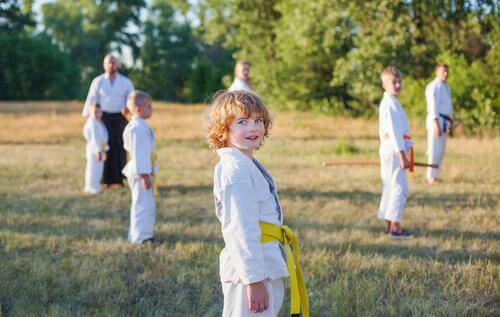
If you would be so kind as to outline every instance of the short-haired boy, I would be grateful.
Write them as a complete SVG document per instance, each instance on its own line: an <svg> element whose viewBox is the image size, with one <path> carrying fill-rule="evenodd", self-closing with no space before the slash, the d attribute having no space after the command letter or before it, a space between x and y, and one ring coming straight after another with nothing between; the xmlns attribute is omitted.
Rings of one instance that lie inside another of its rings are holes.
<svg viewBox="0 0 500 317"><path fill-rule="evenodd" d="M151 117L152 113L152 98L146 93L135 89L129 96L127 102L127 106L133 117L126 127L123 134L124 147L129 153L130 158L122 172L127 178L128 183L131 190L132 200L130 214L130 226L128 238L131 243L143 243L153 240L153 232L156 215L156 210L153 189L153 175L157 175L157 169L155 155L155 142L154 135L152 130L145 120Z"/></svg>
<svg viewBox="0 0 500 317"><path fill-rule="evenodd" d="M378 214L378 218L386 221L386 232L393 238L398 239L412 237L409 233L401 229L401 222L408 193L408 185L406 169L410 167L410 163L408 157L412 144L409 135L409 125L405 111L397 98L403 88L401 72L395 66L391 66L384 69L381 75L382 84L385 91L379 109L380 164L383 189Z"/></svg>

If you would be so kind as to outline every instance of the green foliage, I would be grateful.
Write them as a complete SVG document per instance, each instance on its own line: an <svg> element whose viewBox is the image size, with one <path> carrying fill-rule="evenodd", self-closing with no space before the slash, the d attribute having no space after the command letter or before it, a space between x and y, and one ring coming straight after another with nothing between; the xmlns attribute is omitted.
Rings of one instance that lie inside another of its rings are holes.
<svg viewBox="0 0 500 317"><path fill-rule="evenodd" d="M42 5L43 21L43 26L46 32L68 53L78 66L83 86L88 87L92 78L102 72L102 57L111 50L121 50L124 45L130 47L134 53L138 51L139 35L130 28L131 24L139 25L140 19L140 11L145 5L145 0L105 1L95 1L91 0L71 1L57 0Z"/></svg>
<svg viewBox="0 0 500 317"><path fill-rule="evenodd" d="M183 89L188 79L191 72L191 66L198 53L198 48L192 35L190 25L185 22L178 23L175 19L175 10L167 1L157 0L151 6L148 10L149 14L147 19L143 24L142 33L144 37L143 44L139 50L140 61L143 67L138 68L132 78L136 86L149 92L155 98L165 100L186 100Z"/></svg>
<svg viewBox="0 0 500 317"><path fill-rule="evenodd" d="M14 99L18 100L35 99L65 99L76 98L78 91L78 83L77 70L67 54L60 51L58 47L51 43L51 39L42 34L36 35L31 35L23 31L6 31L0 32L0 67L0 99Z"/></svg>
<svg viewBox="0 0 500 317"><path fill-rule="evenodd" d="M208 42L219 38L228 47L237 49L235 56L246 58L252 62L253 87L271 104L276 107L288 109L321 111L326 113L356 115L375 114L382 94L379 75L385 66L395 65L403 71L407 88L402 97L409 112L414 115L422 115L425 111L425 100L423 92L426 83L433 75L434 66L440 55L448 53L463 59L469 67L479 70L483 64L491 69L498 69L500 59L492 57L498 49L494 46L498 41L499 26L498 5L496 1L429 2L424 0L397 2L387 0L377 1L307 1L303 0L279 1L237 1L207 0L201 2L202 24L206 31L205 37ZM500 85L490 85L481 79L482 87L475 86L477 92L473 94L473 86L461 87L462 82L450 85L453 93L459 99L457 111L463 118L465 128L472 132L496 127L493 117ZM489 71L483 73L485 78L496 73ZM460 109L467 109L467 115Z"/></svg>
<svg viewBox="0 0 500 317"><path fill-rule="evenodd" d="M27 26L34 26L35 23L32 17L31 12L31 8L33 0L29 1L23 1L23 7L19 0L3 0L0 4L0 30L13 29L21 29Z"/></svg>

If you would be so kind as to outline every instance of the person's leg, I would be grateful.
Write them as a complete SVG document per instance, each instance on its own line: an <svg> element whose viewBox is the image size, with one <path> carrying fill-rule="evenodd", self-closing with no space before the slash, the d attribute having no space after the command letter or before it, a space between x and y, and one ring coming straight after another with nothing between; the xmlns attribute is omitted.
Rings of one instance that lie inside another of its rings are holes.
<svg viewBox="0 0 500 317"><path fill-rule="evenodd" d="M391 153L387 154L385 149L380 149L380 169L382 185L382 193L379 205L378 214L379 219L385 220L385 214L387 210L390 196L391 188L391 173L392 157Z"/></svg>
<svg viewBox="0 0 500 317"><path fill-rule="evenodd" d="M152 191L151 189L147 190L143 188L139 177L135 176L128 179L132 194L132 198L130 218L129 241L133 243L141 243L146 240L153 238L153 231L155 212L151 208L150 198L149 195ZM154 198L153 203L154 205Z"/></svg>
<svg viewBox="0 0 500 317"><path fill-rule="evenodd" d="M122 170L126 163L126 153L123 146L123 138L122 134L127 122L125 118L120 114L115 114L103 113L102 120L108 132L108 137L109 149L107 153L107 159L104 164L103 178L102 182L107 185L115 185L113 184L123 185L124 176L122 174Z"/></svg>
<svg viewBox="0 0 500 317"><path fill-rule="evenodd" d="M100 180L101 176L100 172L100 166L103 164L96 157L94 153L88 152L86 156L87 160L86 162L85 179L85 184L84 191L88 193L95 194L100 192Z"/></svg>
<svg viewBox="0 0 500 317"><path fill-rule="evenodd" d="M435 168L427 167L427 179L430 184L434 183L437 179L439 175L441 168L441 163L443 156L444 152L444 148L447 136L444 134L440 137L435 136L435 128L428 130L428 164L435 164L439 165L439 168Z"/></svg>
<svg viewBox="0 0 500 317"><path fill-rule="evenodd" d="M407 177L405 169L401 168L396 155L394 155L393 166L392 164L391 187L391 192L386 215L386 220L391 221L391 231L394 231L395 227L399 232L400 228L400 223L403 215L405 203L406 203L408 192L408 184Z"/></svg>

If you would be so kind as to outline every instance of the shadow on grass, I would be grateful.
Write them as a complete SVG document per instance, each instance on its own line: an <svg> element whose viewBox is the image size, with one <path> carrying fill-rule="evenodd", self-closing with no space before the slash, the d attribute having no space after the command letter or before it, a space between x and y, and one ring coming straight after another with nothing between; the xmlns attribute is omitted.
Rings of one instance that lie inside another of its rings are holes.
<svg viewBox="0 0 500 317"><path fill-rule="evenodd" d="M441 208L447 210L457 208L479 208L494 209L497 205L497 199L495 195L491 193L467 194L464 193L450 194L411 193L410 194L406 206L426 206L436 208ZM278 191L280 196L289 199L301 199L308 200L320 198L321 199L329 199L346 200L355 205L378 204L381 196L380 192L374 192L358 190L348 191L327 191L308 189L305 190L292 188L286 188Z"/></svg>
<svg viewBox="0 0 500 317"><path fill-rule="evenodd" d="M490 260L496 263L500 263L500 256L496 254L489 254L485 252L475 251L468 251L464 249L459 249L443 251L436 248L411 245L406 245L406 241L393 241L382 232L382 227L378 226L332 223L321 223L301 219L291 222L291 225L302 230L312 229L322 231L331 232L347 230L361 230L380 235L373 238L378 239L387 239L390 243L379 244L375 243L370 243L364 244L346 241L345 243L329 243L305 242L304 244L307 248L316 249L326 249L336 253L340 250L344 252L350 251L359 253L366 256L377 254L385 257L389 256L421 258L420 259L451 263L479 260ZM438 236L460 241L478 239L486 240L496 244L500 243L500 234L493 232L478 232L466 231L462 232L454 229L440 230L435 230L417 229L414 233L416 237L421 236Z"/></svg>
<svg viewBox="0 0 500 317"><path fill-rule="evenodd" d="M364 256L371 257L374 255L379 255L385 258L391 257L410 258L414 258L429 261L436 261L442 263L447 263L452 264L480 260L489 260L496 264L500 264L500 256L495 254L488 254L484 252L460 250L451 250L441 251L431 247L413 246L406 246L404 241L395 241L390 244L385 244L381 245L375 244L368 244L350 243L340 244L316 243L313 245L307 245L312 249L326 249L335 252L341 251L341 253L349 252L358 253Z"/></svg>

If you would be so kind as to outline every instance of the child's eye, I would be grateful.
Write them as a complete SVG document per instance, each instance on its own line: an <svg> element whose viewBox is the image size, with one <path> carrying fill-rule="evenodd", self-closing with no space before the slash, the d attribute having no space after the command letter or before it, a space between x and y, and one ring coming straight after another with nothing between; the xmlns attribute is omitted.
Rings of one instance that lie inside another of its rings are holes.
<svg viewBox="0 0 500 317"><path fill-rule="evenodd" d="M241 119L237 122L240 124L245 125L247 124L247 120L245 119Z"/></svg>
<svg viewBox="0 0 500 317"><path fill-rule="evenodd" d="M263 123L263 119L262 118L258 118L254 121L257 123Z"/></svg>

